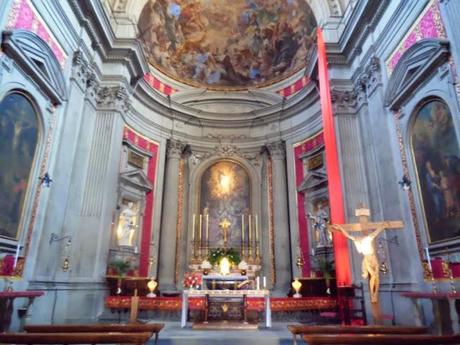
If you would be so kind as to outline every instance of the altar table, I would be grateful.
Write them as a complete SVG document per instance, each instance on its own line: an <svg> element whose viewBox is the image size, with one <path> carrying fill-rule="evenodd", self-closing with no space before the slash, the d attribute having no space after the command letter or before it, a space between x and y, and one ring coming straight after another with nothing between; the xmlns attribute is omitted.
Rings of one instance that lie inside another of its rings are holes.
<svg viewBox="0 0 460 345"><path fill-rule="evenodd" d="M414 306L415 314L415 320L416 326L424 326L423 321L423 317L421 307L418 302L418 299L430 299L432 303L434 318L435 328L438 334L442 334L443 316L450 318L446 320L450 325L452 333L456 334L460 332L459 319L457 311L456 312L455 302L460 299L460 293L440 292L404 292L400 295L407 298L410 298ZM449 315L445 315L441 312L442 304L448 302Z"/></svg>
<svg viewBox="0 0 460 345"><path fill-rule="evenodd" d="M181 323L181 327L184 328L187 322L188 306L189 298L204 297L221 297L225 298L226 297L231 298L236 297L240 297L244 299L255 298L259 298L263 297L265 301L265 324L267 328L271 328L272 324L271 317L270 294L269 290L184 290L182 297Z"/></svg>
<svg viewBox="0 0 460 345"><path fill-rule="evenodd" d="M24 318L27 314L28 309L33 302L35 297L38 297L44 295L44 291L0 291L0 333L8 330L10 325L13 311L14 298L27 298L27 301L22 308L18 310L18 314L21 321L21 328L23 327L22 323Z"/></svg>

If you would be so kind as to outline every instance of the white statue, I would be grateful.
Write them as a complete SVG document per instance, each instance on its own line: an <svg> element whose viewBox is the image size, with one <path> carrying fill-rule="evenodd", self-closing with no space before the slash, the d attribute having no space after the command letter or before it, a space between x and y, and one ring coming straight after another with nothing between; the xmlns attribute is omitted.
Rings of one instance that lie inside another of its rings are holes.
<svg viewBox="0 0 460 345"><path fill-rule="evenodd" d="M327 224L329 220L329 216L327 212L322 207L322 203L318 204L318 209L315 215L310 214L309 212L308 216L312 221L314 229L315 235L315 239L317 243L317 247L324 247L330 245L331 241L327 228Z"/></svg>
<svg viewBox="0 0 460 345"><path fill-rule="evenodd" d="M128 202L128 205L124 207L120 214L119 219L118 225L117 232L118 245L123 246L133 246L133 240L135 233L137 225L137 213L134 207L134 202Z"/></svg>

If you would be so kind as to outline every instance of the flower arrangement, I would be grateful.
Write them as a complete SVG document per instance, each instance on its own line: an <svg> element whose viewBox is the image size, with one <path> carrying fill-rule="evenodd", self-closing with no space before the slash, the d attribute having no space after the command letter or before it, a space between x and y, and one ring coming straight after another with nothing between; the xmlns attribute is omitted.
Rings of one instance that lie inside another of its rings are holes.
<svg viewBox="0 0 460 345"><path fill-rule="evenodd" d="M240 256L238 252L235 249L231 248L227 249L221 248L217 248L212 250L211 250L208 256L208 261L213 265L214 265L218 264L223 257L227 257L229 261L233 264L237 265L240 261Z"/></svg>
<svg viewBox="0 0 460 345"><path fill-rule="evenodd" d="M197 272L192 272L194 273L187 272L184 277L183 284L184 287L187 288L197 288L197 289L201 286L202 282L202 277L201 273Z"/></svg>

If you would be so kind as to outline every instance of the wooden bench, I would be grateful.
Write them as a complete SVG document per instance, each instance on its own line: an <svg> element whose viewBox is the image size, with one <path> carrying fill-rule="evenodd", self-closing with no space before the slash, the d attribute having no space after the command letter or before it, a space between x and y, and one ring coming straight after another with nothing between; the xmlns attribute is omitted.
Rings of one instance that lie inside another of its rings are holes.
<svg viewBox="0 0 460 345"><path fill-rule="evenodd" d="M118 344L122 343L127 344L146 344L151 337L151 332L133 333L102 333L98 332L82 333L75 332L73 333L0 333L0 344L83 344Z"/></svg>
<svg viewBox="0 0 460 345"><path fill-rule="evenodd" d="M344 345L394 345L398 344L411 345L431 345L454 344L460 344L460 334L440 336L424 334L411 335L405 334L334 334L334 335L318 334L314 335L304 335L303 337L304 341L310 345L335 345L339 344Z"/></svg>
<svg viewBox="0 0 460 345"><path fill-rule="evenodd" d="M127 324L72 324L50 325L26 325L23 330L29 333L70 333L81 332L92 333L96 332L98 333L107 332L130 333L141 333L148 332L150 335L155 334L155 344L157 344L159 332L164 328L164 324L160 323L141 324L139 323L131 323Z"/></svg>
<svg viewBox="0 0 460 345"><path fill-rule="evenodd" d="M381 326L377 325L357 326L331 326L327 325L323 326L297 325L288 325L288 330L293 334L293 344L297 344L297 336L315 334L421 334L428 333L428 327L417 327L395 326Z"/></svg>

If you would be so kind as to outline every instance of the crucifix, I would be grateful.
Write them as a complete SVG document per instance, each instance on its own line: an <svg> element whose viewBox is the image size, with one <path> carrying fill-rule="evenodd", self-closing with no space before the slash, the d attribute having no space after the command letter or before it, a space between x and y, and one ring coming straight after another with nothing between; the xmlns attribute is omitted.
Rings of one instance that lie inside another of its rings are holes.
<svg viewBox="0 0 460 345"><path fill-rule="evenodd" d="M379 265L378 260L374 246L374 240L380 233L386 229L403 229L404 223L400 221L369 222L370 210L359 205L355 212L355 216L358 217L359 222L350 224L332 224L327 226L330 231L338 231L342 232L344 236L352 240L358 252L363 255L362 264L362 277L369 280L369 292L372 305L374 320L380 322L380 314L378 302L379 276Z"/></svg>
<svg viewBox="0 0 460 345"><path fill-rule="evenodd" d="M227 218L224 218L219 224L223 232L224 238L224 247L226 250L227 246L227 233L231 224Z"/></svg>

